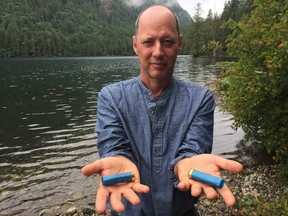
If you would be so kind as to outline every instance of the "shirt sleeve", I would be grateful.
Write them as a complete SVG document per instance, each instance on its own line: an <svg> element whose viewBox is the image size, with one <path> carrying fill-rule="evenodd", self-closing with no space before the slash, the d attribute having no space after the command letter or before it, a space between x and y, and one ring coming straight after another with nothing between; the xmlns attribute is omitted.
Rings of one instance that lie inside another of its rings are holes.
<svg viewBox="0 0 288 216"><path fill-rule="evenodd" d="M207 90L207 91L197 111L195 116L192 121L189 127L184 140L178 149L175 159L170 162L169 167L169 173L170 177L173 183L176 188L179 182L178 178L174 175L174 167L178 161L184 158L190 157L201 154L211 153L212 149L213 138L214 116L215 102L211 91Z"/></svg>
<svg viewBox="0 0 288 216"><path fill-rule="evenodd" d="M97 116L96 131L98 135L97 142L97 147L99 151L100 158L117 156L121 155L126 157L132 161L134 161L133 157L131 153L129 141L125 132L121 119L121 114L119 110L108 89L109 88L104 88L98 93L97 112Z"/></svg>

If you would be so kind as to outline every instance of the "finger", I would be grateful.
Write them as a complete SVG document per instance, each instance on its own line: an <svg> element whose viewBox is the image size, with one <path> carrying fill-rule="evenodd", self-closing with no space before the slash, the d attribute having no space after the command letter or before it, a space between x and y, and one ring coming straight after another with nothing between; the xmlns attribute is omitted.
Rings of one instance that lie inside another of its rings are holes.
<svg viewBox="0 0 288 216"><path fill-rule="evenodd" d="M180 182L179 183L177 186L177 188L181 191L187 191L191 189L191 185L187 182L182 182L184 181Z"/></svg>
<svg viewBox="0 0 288 216"><path fill-rule="evenodd" d="M233 206L235 203L235 198L233 194L226 184L224 184L224 186L220 189L218 189L218 193L220 194L227 206Z"/></svg>
<svg viewBox="0 0 288 216"><path fill-rule="evenodd" d="M217 165L221 168L232 172L237 173L241 172L243 169L243 165L238 162L231 160L226 159L219 156L215 156L216 158L215 157L216 161L215 159Z"/></svg>
<svg viewBox="0 0 288 216"><path fill-rule="evenodd" d="M135 183L133 187L131 188L137 193L148 193L150 190L151 189L147 186L140 183Z"/></svg>
<svg viewBox="0 0 288 216"><path fill-rule="evenodd" d="M118 212L122 212L126 209L125 208L121 200L121 193L119 193L113 192L115 193L111 193L110 196L110 203L113 209Z"/></svg>
<svg viewBox="0 0 288 216"><path fill-rule="evenodd" d="M180 172L182 173L178 175L179 183L177 186L179 190L184 191L192 190L191 189L191 185L195 182L188 177L188 173L186 173Z"/></svg>
<svg viewBox="0 0 288 216"><path fill-rule="evenodd" d="M122 194L124 198L125 196L125 199L129 201L132 205L136 205L140 204L140 200L138 196L136 194L132 189L129 189L125 190Z"/></svg>
<svg viewBox="0 0 288 216"><path fill-rule="evenodd" d="M191 186L196 183L195 181L187 177L188 178L182 178L179 183L177 186L179 190L184 191L188 191L192 189Z"/></svg>
<svg viewBox="0 0 288 216"><path fill-rule="evenodd" d="M101 160L96 160L96 161L83 167L82 170L82 174L86 176L90 176L98 173L102 170L102 165L100 164L102 164Z"/></svg>
<svg viewBox="0 0 288 216"><path fill-rule="evenodd" d="M197 197L201 195L202 191L202 186L200 184L196 183L194 184L192 184L191 189L191 195L195 197Z"/></svg>
<svg viewBox="0 0 288 216"><path fill-rule="evenodd" d="M203 186L203 190L207 198L208 199L212 200L216 198L217 196L217 191L212 187L208 186L204 185L206 186Z"/></svg>
<svg viewBox="0 0 288 216"><path fill-rule="evenodd" d="M95 206L96 204L96 211L100 213L104 213L106 210L106 201L109 195L109 192L105 189L103 187L99 187L96 197L96 201Z"/></svg>

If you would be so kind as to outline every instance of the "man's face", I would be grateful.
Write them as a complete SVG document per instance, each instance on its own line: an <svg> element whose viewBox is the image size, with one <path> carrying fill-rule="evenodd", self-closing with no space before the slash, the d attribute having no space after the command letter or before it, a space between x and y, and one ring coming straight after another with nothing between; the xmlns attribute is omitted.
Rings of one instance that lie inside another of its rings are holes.
<svg viewBox="0 0 288 216"><path fill-rule="evenodd" d="M170 82L172 78L174 67L176 61L177 55L182 48L182 38L177 31L175 18L171 12L165 8L150 8L142 14L139 20L139 24L137 34L136 36L133 36L133 47L135 52L138 56L140 61L140 76L142 81L152 81L150 80L164 81L164 83Z"/></svg>

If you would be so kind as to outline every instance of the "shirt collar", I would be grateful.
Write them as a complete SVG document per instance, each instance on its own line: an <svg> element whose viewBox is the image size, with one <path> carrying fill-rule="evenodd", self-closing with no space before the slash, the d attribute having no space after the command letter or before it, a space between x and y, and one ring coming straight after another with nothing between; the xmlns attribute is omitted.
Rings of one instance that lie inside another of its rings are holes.
<svg viewBox="0 0 288 216"><path fill-rule="evenodd" d="M170 96L171 92L175 85L175 79L173 76L172 81L169 85L168 85L157 99L158 100L168 98ZM154 96L152 92L143 84L140 78L140 76L138 76L137 79L142 92L146 95L149 99L154 100Z"/></svg>

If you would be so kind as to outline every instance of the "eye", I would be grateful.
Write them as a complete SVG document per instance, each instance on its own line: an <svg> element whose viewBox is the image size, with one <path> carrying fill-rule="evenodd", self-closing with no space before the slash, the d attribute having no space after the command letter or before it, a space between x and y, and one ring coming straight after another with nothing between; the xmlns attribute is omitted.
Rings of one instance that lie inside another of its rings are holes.
<svg viewBox="0 0 288 216"><path fill-rule="evenodd" d="M151 46L153 43L153 41L151 40L145 40L141 43L145 46Z"/></svg>
<svg viewBox="0 0 288 216"><path fill-rule="evenodd" d="M175 41L170 39L166 39L162 41L162 44L165 46L171 46L176 43L175 42Z"/></svg>

